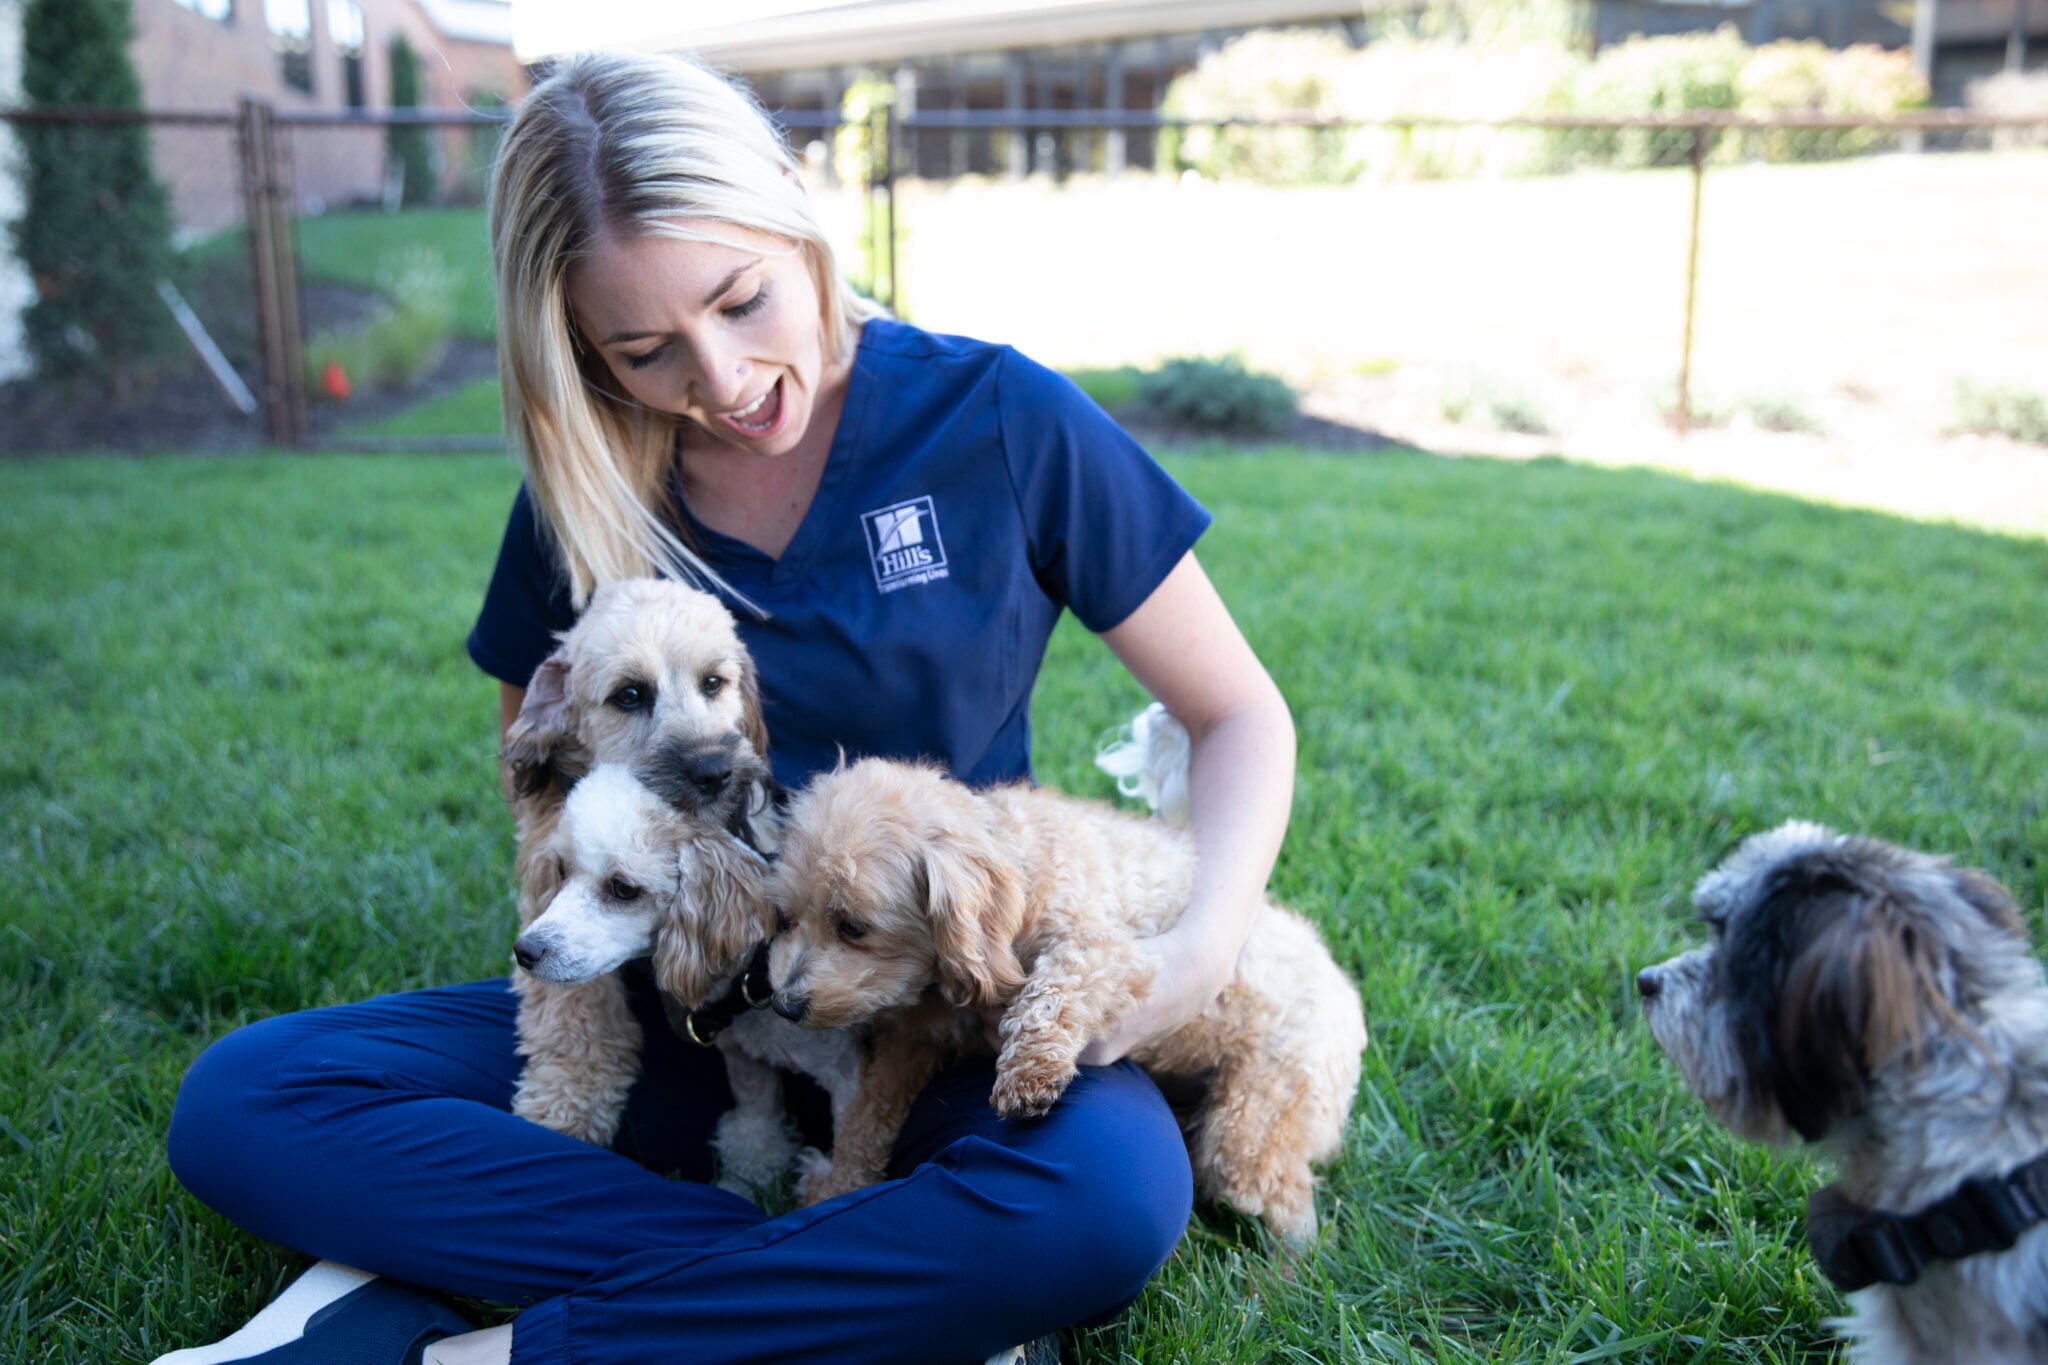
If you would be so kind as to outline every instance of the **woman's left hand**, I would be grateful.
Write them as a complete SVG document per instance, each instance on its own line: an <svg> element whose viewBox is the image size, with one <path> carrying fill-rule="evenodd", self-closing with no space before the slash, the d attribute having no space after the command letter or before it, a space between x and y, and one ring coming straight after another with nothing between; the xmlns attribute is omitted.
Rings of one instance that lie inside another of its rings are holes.
<svg viewBox="0 0 2048 1365"><path fill-rule="evenodd" d="M1205 1011L1232 976L1234 961L1219 960L1219 954L1171 929L1154 937L1138 940L1133 947L1150 960L1154 968L1152 985L1143 1003L1121 1019L1112 1034L1092 1040L1082 1051L1078 1060L1085 1065L1108 1065L1142 1048L1148 1043L1175 1031Z"/></svg>

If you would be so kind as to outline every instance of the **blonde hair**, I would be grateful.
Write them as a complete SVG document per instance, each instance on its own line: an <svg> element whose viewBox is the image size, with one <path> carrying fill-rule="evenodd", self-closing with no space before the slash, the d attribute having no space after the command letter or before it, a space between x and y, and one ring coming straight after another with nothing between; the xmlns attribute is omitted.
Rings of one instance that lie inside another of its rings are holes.
<svg viewBox="0 0 2048 1365"><path fill-rule="evenodd" d="M676 420L618 397L606 362L574 335L564 281L570 266L599 240L634 235L688 236L672 222L681 217L708 219L787 240L804 255L819 294L828 359L844 359L865 320L882 312L843 281L797 177L794 159L751 96L691 58L662 54L586 53L567 58L525 98L503 141L492 176L489 214L497 299L498 349L506 431L548 533L558 545L578 610L601 582L665 572L699 586L727 587L683 539L673 522L670 483Z"/></svg>

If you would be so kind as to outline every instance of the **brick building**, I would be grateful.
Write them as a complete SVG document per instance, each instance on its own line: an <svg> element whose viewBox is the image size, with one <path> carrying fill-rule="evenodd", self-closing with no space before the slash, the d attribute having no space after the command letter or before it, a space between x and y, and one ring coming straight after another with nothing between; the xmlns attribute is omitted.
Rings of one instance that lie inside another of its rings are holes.
<svg viewBox="0 0 2048 1365"><path fill-rule="evenodd" d="M267 100L280 111L380 110L391 106L391 43L402 34L418 59L421 105L454 110L515 100L527 89L527 75L511 48L510 0L131 0L136 33L132 55L151 110L230 110L246 95ZM302 210L384 200L387 193L383 130L370 127L303 127L292 130L292 183ZM177 222L188 231L215 228L240 216L231 135L159 130L157 171L171 189ZM462 128L436 130L437 164L444 194L475 193L488 143Z"/></svg>

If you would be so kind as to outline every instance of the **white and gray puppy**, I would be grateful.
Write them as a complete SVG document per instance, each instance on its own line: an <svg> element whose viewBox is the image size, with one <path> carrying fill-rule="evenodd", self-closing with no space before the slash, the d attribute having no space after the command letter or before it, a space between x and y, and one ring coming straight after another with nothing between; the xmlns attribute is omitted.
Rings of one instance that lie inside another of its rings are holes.
<svg viewBox="0 0 2048 1365"><path fill-rule="evenodd" d="M1809 1199L1807 1238L1824 1271L1848 1294L1853 1315L1837 1323L1858 1365L1995 1365L2048 1361L2048 1068L2048 988L2011 895L1986 875L1878 841L1794 821L1748 840L1696 885L1694 902L1714 941L1638 974L1643 1011L1654 1038L1716 1118L1739 1136L1766 1143L1801 1137L1836 1158L1840 1178Z"/></svg>
<svg viewBox="0 0 2048 1365"><path fill-rule="evenodd" d="M706 823L693 808L691 779L658 757L636 766L600 763L572 787L549 843L565 874L549 906L521 933L514 950L522 969L540 979L565 985L588 982L650 953L665 998L681 1006L681 1025L695 1038L697 1011L726 999L771 928L761 898L765 858L775 853L774 815L768 787L758 781L743 819L724 829ZM747 1000L705 1028L725 1058L735 1106L722 1117L713 1137L723 1183L743 1194L764 1192L797 1162L801 1146L784 1114L779 1067L811 1075L829 1095L836 1121L853 1094L859 1059L857 1038L850 1030L808 1031Z"/></svg>

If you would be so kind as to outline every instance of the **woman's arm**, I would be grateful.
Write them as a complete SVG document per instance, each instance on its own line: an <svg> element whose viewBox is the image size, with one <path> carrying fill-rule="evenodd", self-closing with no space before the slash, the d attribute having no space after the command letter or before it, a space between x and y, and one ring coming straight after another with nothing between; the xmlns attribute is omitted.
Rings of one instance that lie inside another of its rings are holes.
<svg viewBox="0 0 2048 1365"><path fill-rule="evenodd" d="M1145 1006L1124 1021L1114 1035L1095 1040L1082 1054L1083 1063L1105 1064L1198 1015L1227 983L1259 908L1287 826L1292 803L1296 740L1286 701L1251 649L1191 551L1134 612L1102 637L1126 668L1188 731L1191 741L1189 787L1190 825L1198 844L1198 864L1191 904L1173 929L1145 942L1160 960L1157 986Z"/></svg>

